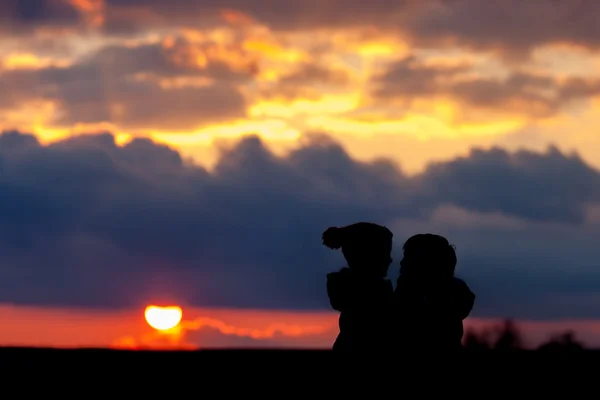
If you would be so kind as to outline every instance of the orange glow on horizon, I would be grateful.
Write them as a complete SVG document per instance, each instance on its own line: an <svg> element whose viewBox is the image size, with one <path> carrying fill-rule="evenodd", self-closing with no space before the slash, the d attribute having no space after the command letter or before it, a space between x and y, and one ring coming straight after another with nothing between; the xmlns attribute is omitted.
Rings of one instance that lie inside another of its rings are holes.
<svg viewBox="0 0 600 400"><path fill-rule="evenodd" d="M149 305L145 310L145 318L148 324L153 328L160 331L168 331L177 327L181 321L182 317L182 309L176 306L162 307L153 305Z"/></svg>
<svg viewBox="0 0 600 400"><path fill-rule="evenodd" d="M339 314L331 311L308 311L210 308L186 308L186 318L171 331L160 331L153 328L145 321L139 309L114 311L108 310L75 309L19 306L0 303L0 318L3 322L3 328L0 332L0 346L25 346L63 348L104 348L160 350L169 349L186 350L226 348L295 348L330 349L339 331L338 324ZM547 339L549 335L571 329L576 332L578 337L590 346L599 347L600 320L561 320L557 321L517 321L528 341L534 344ZM468 318L465 324L467 328L479 330L490 326L499 321L486 319Z"/></svg>

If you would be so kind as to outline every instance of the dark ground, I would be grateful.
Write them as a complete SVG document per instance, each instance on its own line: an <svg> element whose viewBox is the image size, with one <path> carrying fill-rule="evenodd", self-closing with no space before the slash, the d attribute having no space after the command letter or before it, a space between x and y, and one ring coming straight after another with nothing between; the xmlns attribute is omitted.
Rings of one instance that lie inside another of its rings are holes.
<svg viewBox="0 0 600 400"><path fill-rule="evenodd" d="M524 390L534 390L537 395L546 392L556 398L558 391L568 387L570 398L580 398L576 394L596 382L596 371L600 370L600 351L558 352L526 351L502 352L496 351L468 352L452 357L436 354L405 355L393 358L389 355L352 356L340 355L324 350L214 350L192 351L141 351L94 349L0 348L0 383L5 393L12 394L1 398L27 398L26 394L43 393L43 397L53 394L62 398L109 398L174 397L181 393L186 397L213 398L217 395L224 398L265 396L268 392L275 392L279 398L294 398L310 392L310 397L343 397L338 390L352 393L366 387L377 392L359 396L356 392L350 397L377 398L400 398L398 389L417 390L423 393L449 390L444 396L454 392L464 397L468 390L514 391L523 394ZM198 394L209 392L215 395L205 396Z"/></svg>
<svg viewBox="0 0 600 400"><path fill-rule="evenodd" d="M251 363L261 362L263 367L270 363L287 364L310 362L313 370L321 368L323 363L352 359L379 360L391 360L390 354L368 355L352 355L336 354L328 350L252 349L224 349L189 351L147 350L80 349L0 347L0 358L3 364L53 365L94 365L100 363L108 363L116 367L133 366L159 368L166 366L180 365L180 363L209 364L216 366L221 362ZM460 354L452 356L441 354L412 354L404 355L400 358L406 362L415 360L438 361L480 363L486 365L490 362L517 362L523 365L531 363L544 362L554 363L559 361L572 360L591 362L600 369L600 350L584 350L575 352L563 351L542 351L521 350L517 351L464 351ZM400 360L394 359L396 365ZM382 363L382 368L388 364ZM375 362L372 367L377 368Z"/></svg>
<svg viewBox="0 0 600 400"><path fill-rule="evenodd" d="M350 356L336 354L329 350L291 349L210 349L193 351L185 350L180 351L164 350L129 350L94 348L66 349L57 348L15 347L0 347L0 359L5 360L33 359L41 361L74 360L80 361L84 360L95 361L107 360L146 361L151 359L170 360L193 360L199 358L230 357L243 357L243 359L251 359L255 357L298 357L316 359L335 359L346 358ZM491 351L465 350L460 354L456 356L460 359L479 359L483 358L506 359L550 359L558 357L591 357L600 361L600 350L587 349L578 351L550 351L528 350L506 351ZM442 355L428 355L427 357L438 358ZM368 358L378 357L373 355Z"/></svg>

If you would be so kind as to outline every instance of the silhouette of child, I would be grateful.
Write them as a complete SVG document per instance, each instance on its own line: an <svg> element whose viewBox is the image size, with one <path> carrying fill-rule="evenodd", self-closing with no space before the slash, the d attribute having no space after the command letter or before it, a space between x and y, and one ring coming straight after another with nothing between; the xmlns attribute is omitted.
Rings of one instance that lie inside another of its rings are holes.
<svg viewBox="0 0 600 400"><path fill-rule="evenodd" d="M391 255L393 233L386 228L376 224L362 222L343 227L330 227L322 235L323 244L332 249L341 249L348 265L337 272L327 274L327 290L331 305L336 310L340 312L339 325L340 332L332 348L336 351L373 351L389 343L382 336L391 334L389 322L389 312L393 291L391 281L386 278L389 266L392 262Z"/></svg>
<svg viewBox="0 0 600 400"><path fill-rule="evenodd" d="M413 348L436 350L462 350L461 340L464 333L463 320L468 317L474 304L475 296L464 281L454 276L457 259L454 247L442 236L431 234L418 234L408 239L403 247L404 256L400 263L400 274L394 294L398 325L396 330L397 338L400 349Z"/></svg>

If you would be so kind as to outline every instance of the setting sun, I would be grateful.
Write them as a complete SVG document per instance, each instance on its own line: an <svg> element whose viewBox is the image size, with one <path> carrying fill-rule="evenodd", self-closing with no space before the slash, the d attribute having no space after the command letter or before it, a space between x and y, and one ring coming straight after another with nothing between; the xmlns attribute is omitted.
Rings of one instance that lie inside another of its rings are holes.
<svg viewBox="0 0 600 400"><path fill-rule="evenodd" d="M151 305L145 308L145 318L149 325L155 329L161 331L169 330L175 328L180 322L182 318L182 311L180 307L173 306L167 307L162 307Z"/></svg>

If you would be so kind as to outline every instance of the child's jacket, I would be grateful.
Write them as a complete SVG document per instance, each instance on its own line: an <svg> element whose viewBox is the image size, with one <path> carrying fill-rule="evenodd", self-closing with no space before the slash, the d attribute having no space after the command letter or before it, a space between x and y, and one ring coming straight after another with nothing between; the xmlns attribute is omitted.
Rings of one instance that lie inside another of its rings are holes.
<svg viewBox="0 0 600 400"><path fill-rule="evenodd" d="M463 320L467 318L474 305L475 295L463 280L455 278L426 295L420 290L405 280L401 276L398 280L398 284L394 292L395 334L397 341L398 349L415 349L440 351L453 350L460 350L462 346L461 341L464 333Z"/></svg>
<svg viewBox="0 0 600 400"><path fill-rule="evenodd" d="M332 348L337 351L389 351L389 338L391 333L390 314L390 309L393 292L392 284L388 279L366 275L347 268L344 268L338 272L327 274L327 290L331 305L335 310L340 311L339 326L340 332Z"/></svg>

